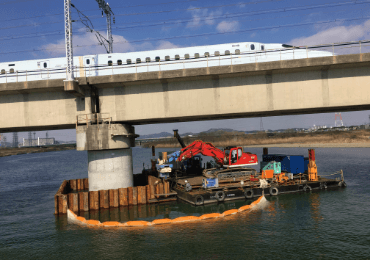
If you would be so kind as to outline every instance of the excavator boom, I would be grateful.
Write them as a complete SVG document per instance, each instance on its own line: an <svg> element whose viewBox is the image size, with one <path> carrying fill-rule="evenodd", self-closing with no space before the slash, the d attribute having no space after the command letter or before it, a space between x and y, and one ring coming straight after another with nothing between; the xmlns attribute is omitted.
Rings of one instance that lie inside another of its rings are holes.
<svg viewBox="0 0 370 260"><path fill-rule="evenodd" d="M187 146L182 149L181 148L181 153L178 159L178 161L182 161L191 158L199 153L205 156L209 156L213 157L218 164L222 166L224 162L225 153L221 150L214 146L213 144L204 142L200 140L197 140Z"/></svg>

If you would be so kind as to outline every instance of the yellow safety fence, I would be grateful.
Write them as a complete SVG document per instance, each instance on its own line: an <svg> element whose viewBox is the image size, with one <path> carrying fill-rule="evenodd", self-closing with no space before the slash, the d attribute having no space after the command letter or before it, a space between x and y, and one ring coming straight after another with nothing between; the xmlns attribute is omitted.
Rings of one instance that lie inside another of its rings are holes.
<svg viewBox="0 0 370 260"><path fill-rule="evenodd" d="M100 221L96 220L86 220L84 217L78 216L75 213L68 209L67 214L68 222L76 223L84 226L91 227L139 227L156 225L165 224L169 224L187 222L216 218L224 217L248 210L250 210L255 207L259 204L263 202L267 201L265 197L261 196L255 201L248 205L243 206L238 209L234 209L228 210L223 213L214 213L204 214L200 216L186 216L180 217L173 219L156 219L151 222L145 221L130 221L123 223L115 221L109 221L101 223Z"/></svg>

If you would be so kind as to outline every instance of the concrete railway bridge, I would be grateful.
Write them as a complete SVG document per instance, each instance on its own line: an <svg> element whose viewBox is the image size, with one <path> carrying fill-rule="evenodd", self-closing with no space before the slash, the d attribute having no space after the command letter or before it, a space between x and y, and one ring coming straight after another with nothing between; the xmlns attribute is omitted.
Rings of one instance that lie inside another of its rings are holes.
<svg viewBox="0 0 370 260"><path fill-rule="evenodd" d="M106 189L114 189L128 187L133 185L131 149L134 145L136 136L133 125L172 122L249 117L258 117L312 113L365 110L370 109L370 53L355 54L293 60L285 60L270 62L153 72L77 78L78 84L64 84L63 79L17 82L0 84L0 132L26 131L76 128L77 150L88 150L88 167L89 187L90 191Z"/></svg>

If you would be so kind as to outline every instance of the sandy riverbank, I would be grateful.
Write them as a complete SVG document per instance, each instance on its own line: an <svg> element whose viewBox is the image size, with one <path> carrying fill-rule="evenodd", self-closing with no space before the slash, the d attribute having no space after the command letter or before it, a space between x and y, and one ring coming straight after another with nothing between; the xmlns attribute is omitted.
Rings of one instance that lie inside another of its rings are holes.
<svg viewBox="0 0 370 260"><path fill-rule="evenodd" d="M64 144L62 145L58 145L43 147L31 147L11 148L6 148L0 149L0 157L15 155L23 154L36 153L49 152L54 151L71 150L75 150L77 145L73 144Z"/></svg>
<svg viewBox="0 0 370 260"><path fill-rule="evenodd" d="M337 147L342 148L370 148L370 142L366 142L368 143L299 143L279 144L273 144L253 145L249 145L244 147L265 147L269 148L273 147L284 148L284 147L289 148L297 147L310 148L333 148Z"/></svg>
<svg viewBox="0 0 370 260"><path fill-rule="evenodd" d="M310 148L321 147L370 147L370 130L357 130L355 131L337 131L325 132L303 133L266 133L262 132L255 134L225 133L220 135L205 135L189 138L190 137L183 138L185 144L188 145L195 140L199 139L205 142L210 142L216 146L220 147L233 146L260 147L306 147ZM170 148L179 147L179 144L175 138L167 138L144 144L143 147L149 147L153 145L156 147Z"/></svg>

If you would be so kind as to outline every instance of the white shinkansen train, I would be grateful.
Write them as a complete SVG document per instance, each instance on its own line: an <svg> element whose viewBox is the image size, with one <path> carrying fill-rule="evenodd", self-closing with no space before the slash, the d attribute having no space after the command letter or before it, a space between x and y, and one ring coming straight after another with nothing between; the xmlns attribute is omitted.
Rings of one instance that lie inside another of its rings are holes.
<svg viewBox="0 0 370 260"><path fill-rule="evenodd" d="M238 43L234 43L191 47L135 52L123 53L101 54L80 56L75 56L73 61L74 65L74 77L102 76L106 75L149 72L216 66L245 64L247 63L266 62L282 60L300 59L318 57L333 56L332 52L312 50L304 48L299 48L283 44L265 44L253 42L242 42ZM6 62L0 63L0 83L31 81L53 79L62 79L66 77L66 57L61 58L56 58L10 62Z"/></svg>

